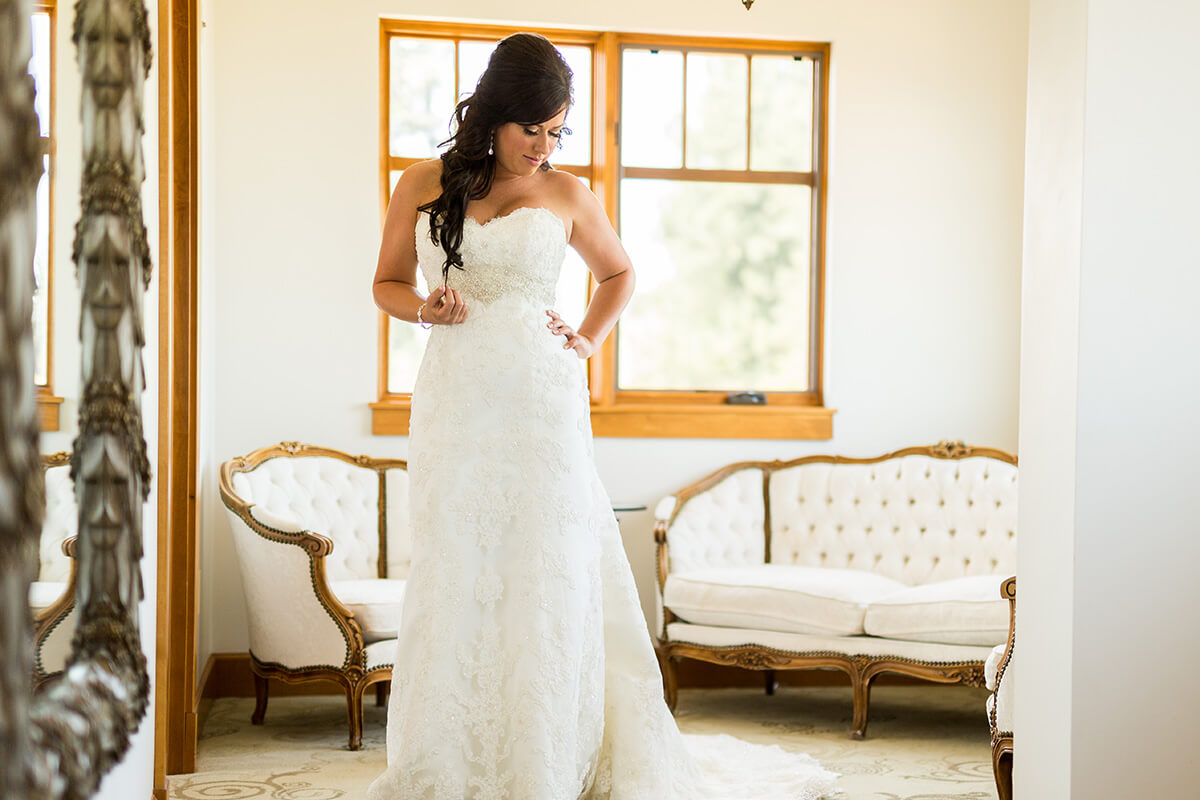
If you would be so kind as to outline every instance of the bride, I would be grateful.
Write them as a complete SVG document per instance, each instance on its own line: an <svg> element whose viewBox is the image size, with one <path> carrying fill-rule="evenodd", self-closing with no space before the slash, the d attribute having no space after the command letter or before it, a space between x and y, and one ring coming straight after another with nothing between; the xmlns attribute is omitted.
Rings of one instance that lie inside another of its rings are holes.
<svg viewBox="0 0 1200 800"><path fill-rule="evenodd" d="M571 103L571 71L548 40L535 34L514 34L499 43L474 93L458 105L448 152L405 170L390 200L374 285L376 304L393 317L432 328L413 391L409 447L412 565L402 614L387 723L387 770L369 786L368 800L814 800L834 790L834 776L808 757L723 736L682 736L664 702L662 681L611 506L594 464L587 388L582 363L608 335L635 288L631 263L597 199L573 175L552 169L547 158L568 130L563 123ZM550 308L567 244L580 253L598 284L584 318L575 328ZM423 299L416 288L418 263L433 291Z"/></svg>

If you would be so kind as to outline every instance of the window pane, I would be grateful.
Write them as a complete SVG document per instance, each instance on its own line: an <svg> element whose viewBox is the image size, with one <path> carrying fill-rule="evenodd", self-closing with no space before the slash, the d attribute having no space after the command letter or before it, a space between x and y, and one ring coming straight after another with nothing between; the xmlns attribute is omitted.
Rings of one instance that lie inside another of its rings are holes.
<svg viewBox="0 0 1200 800"><path fill-rule="evenodd" d="M799 185L680 182L625 179L621 187L621 237L639 275L638 288L618 327L618 388L656 390L722 390L805 391L809 389L810 241L811 188Z"/></svg>
<svg viewBox="0 0 1200 800"><path fill-rule="evenodd" d="M574 105L568 113L567 125L572 131L571 135L564 137L561 150L552 157L551 162L555 164L587 165L591 163L592 77L592 54L590 48L582 46L563 46L558 48L573 72L573 89Z"/></svg>
<svg viewBox="0 0 1200 800"><path fill-rule="evenodd" d="M682 166L683 56L681 52L627 49L623 51L622 100L620 146L622 166L678 168Z"/></svg>
<svg viewBox="0 0 1200 800"><path fill-rule="evenodd" d="M435 157L438 151L437 145L449 136L454 103L454 41L393 37L390 42L390 128L389 151L392 156L419 158Z"/></svg>
<svg viewBox="0 0 1200 800"><path fill-rule="evenodd" d="M391 318L388 322L389 344L388 391L394 393L412 393L416 375L428 341L429 331L415 324ZM417 283L419 292L424 296L428 296L429 290L423 275L418 268Z"/></svg>
<svg viewBox="0 0 1200 800"><path fill-rule="evenodd" d="M49 228L50 224L49 205L49 156L43 156L44 172L39 182L36 194L36 211L37 217L34 261L35 283L35 292L33 300L33 327L35 350L35 383L42 385L48 384L48 352L49 330L48 322L49 312L48 296L49 282Z"/></svg>
<svg viewBox="0 0 1200 800"><path fill-rule="evenodd" d="M690 53L687 57L687 142L686 167L700 169L746 169L747 125L748 61L744 55Z"/></svg>
<svg viewBox="0 0 1200 800"><path fill-rule="evenodd" d="M555 311L573 327L577 328L582 321L587 306L587 290L588 270L586 264L573 247L568 247L557 285ZM590 182L581 176L580 181L590 188Z"/></svg>
<svg viewBox="0 0 1200 800"><path fill-rule="evenodd" d="M754 55L752 59L751 169L809 171L812 167L813 60L787 56Z"/></svg>
<svg viewBox="0 0 1200 800"><path fill-rule="evenodd" d="M479 79L486 68L491 55L496 46L496 41L461 40L459 44L459 85L457 91L458 101L474 92Z"/></svg>
<svg viewBox="0 0 1200 800"><path fill-rule="evenodd" d="M34 77L36 94L35 107L40 122L40 135L44 137L49 136L50 82L50 22L48 13L34 13L32 17L32 57L29 67L30 74Z"/></svg>

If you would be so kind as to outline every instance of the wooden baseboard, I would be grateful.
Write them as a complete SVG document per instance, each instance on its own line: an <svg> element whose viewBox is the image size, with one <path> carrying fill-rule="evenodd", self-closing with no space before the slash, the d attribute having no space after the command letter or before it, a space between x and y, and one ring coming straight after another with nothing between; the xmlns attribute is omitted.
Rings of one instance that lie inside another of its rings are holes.
<svg viewBox="0 0 1200 800"><path fill-rule="evenodd" d="M200 700L206 700L227 697L255 697L249 653L214 653L209 656L200 680ZM684 659L677 665L678 688L763 687L763 678L761 672L689 659ZM801 687L850 686L848 675L838 670L777 670L776 676L779 685ZM345 692L334 682L313 682L297 684L286 684L281 681L272 681L270 691L273 697L327 695L341 695ZM927 682L906 676L884 674L875 679L874 685L931 685Z"/></svg>

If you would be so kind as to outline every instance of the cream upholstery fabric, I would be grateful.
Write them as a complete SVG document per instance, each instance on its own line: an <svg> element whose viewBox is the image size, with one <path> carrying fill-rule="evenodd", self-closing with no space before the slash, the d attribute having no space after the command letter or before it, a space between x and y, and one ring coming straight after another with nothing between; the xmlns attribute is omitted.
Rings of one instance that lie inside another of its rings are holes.
<svg viewBox="0 0 1200 800"><path fill-rule="evenodd" d="M326 559L326 570L330 581L376 577L379 546L379 480L376 472L333 458L317 456L268 459L251 472L233 474L233 487L241 498L275 514L290 514L301 521L306 528L327 536L335 542L334 552Z"/></svg>
<svg viewBox="0 0 1200 800"><path fill-rule="evenodd" d="M78 609L73 605L65 617L46 635L37 654L43 673L48 674L60 671L65 668L67 658L69 654L78 616Z"/></svg>
<svg viewBox="0 0 1200 800"><path fill-rule="evenodd" d="M987 658L991 648L959 645L942 645L894 640L865 636L824 636L753 629L743 629L696 625L674 621L667 626L668 638L673 641L720 647L754 644L788 652L805 652L828 651L851 655L888 656L931 662L943 662L982 661Z"/></svg>
<svg viewBox="0 0 1200 800"><path fill-rule="evenodd" d="M370 642L397 637L403 600L407 581L391 579L368 579L348 581L331 581L329 585L332 592L355 616L363 633L364 641Z"/></svg>
<svg viewBox="0 0 1200 800"><path fill-rule="evenodd" d="M706 491L690 498L680 509L670 528L669 558L671 572L686 572L706 567L723 566L738 566L763 563L765 552L763 478L761 469L749 468L731 474Z"/></svg>
<svg viewBox="0 0 1200 800"><path fill-rule="evenodd" d="M665 604L682 620L696 624L837 636L863 633L864 613L869 603L907 587L889 578L863 571L770 564L745 567L715 567L669 574L665 588Z"/></svg>
<svg viewBox="0 0 1200 800"><path fill-rule="evenodd" d="M45 469L46 510L40 540L40 560L38 580L49 582L65 582L69 579L70 560L62 551L62 541L76 535L78 522L73 483L70 478L68 465Z"/></svg>
<svg viewBox="0 0 1200 800"><path fill-rule="evenodd" d="M392 667L395 659L397 644L396 638L392 638L367 645L365 649L366 665L366 670L369 671L379 667Z"/></svg>
<svg viewBox="0 0 1200 800"><path fill-rule="evenodd" d="M409 486L407 469L393 468L386 471L386 475L387 575L389 579L407 579L411 564L411 538L409 528Z"/></svg>
<svg viewBox="0 0 1200 800"><path fill-rule="evenodd" d="M315 666L341 667L346 660L346 643L342 632L316 596L308 554L298 546L271 541L260 536L235 513L227 509L242 577L248 618L250 650L260 661L278 663L291 668ZM268 526L277 528L286 522L255 506L250 514Z"/></svg>
<svg viewBox="0 0 1200 800"><path fill-rule="evenodd" d="M805 463L772 473L770 483L772 532L771 561L777 563L869 570L912 586L966 576L1012 574L1016 568L1017 467L983 456L949 461L914 454L875 464Z"/></svg>
<svg viewBox="0 0 1200 800"><path fill-rule="evenodd" d="M985 664L985 677L988 687L994 694L987 699L987 712L990 719L992 709L995 703L999 702L996 719L998 732L1009 733L1013 731L1013 705L1014 667L1016 660L1015 650L997 692L997 675L1006 645L1002 644L993 648Z"/></svg>
<svg viewBox="0 0 1200 800"><path fill-rule="evenodd" d="M67 586L67 581L36 581L31 584L29 594L29 602L32 615L36 616L46 610L61 597Z"/></svg>
<svg viewBox="0 0 1200 800"><path fill-rule="evenodd" d="M952 580L912 587L905 587L887 596L874 600L865 612L864 633L876 636L917 641L990 646L1006 640L1009 626L1009 603L1000 597L999 588L1008 575L957 578Z"/></svg>

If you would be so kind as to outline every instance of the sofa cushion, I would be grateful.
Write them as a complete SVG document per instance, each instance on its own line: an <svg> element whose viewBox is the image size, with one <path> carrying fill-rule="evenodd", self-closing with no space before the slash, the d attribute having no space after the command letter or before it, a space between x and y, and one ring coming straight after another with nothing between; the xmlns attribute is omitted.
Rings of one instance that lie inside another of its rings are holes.
<svg viewBox="0 0 1200 800"><path fill-rule="evenodd" d="M850 635L863 633L863 619L867 605L878 598L897 592L903 585L889 578L864 571L788 565L766 564L746 567L712 567L668 575L664 592L664 603L680 619L695 624L815 634Z"/></svg>
<svg viewBox="0 0 1200 800"><path fill-rule="evenodd" d="M355 616L362 630L366 643L397 637L407 581L395 579L365 579L360 580L332 581L328 584L333 593Z"/></svg>
<svg viewBox="0 0 1200 800"><path fill-rule="evenodd" d="M30 584L29 601L31 613L35 616L43 612L60 599L67 587L67 581L35 581Z"/></svg>
<svg viewBox="0 0 1200 800"><path fill-rule="evenodd" d="M1004 576L977 576L960 578L902 589L885 597L875 599L866 610L863 631L872 636L936 643L990 646L1006 641L1009 624L1009 605L1000 595L999 588Z"/></svg>

